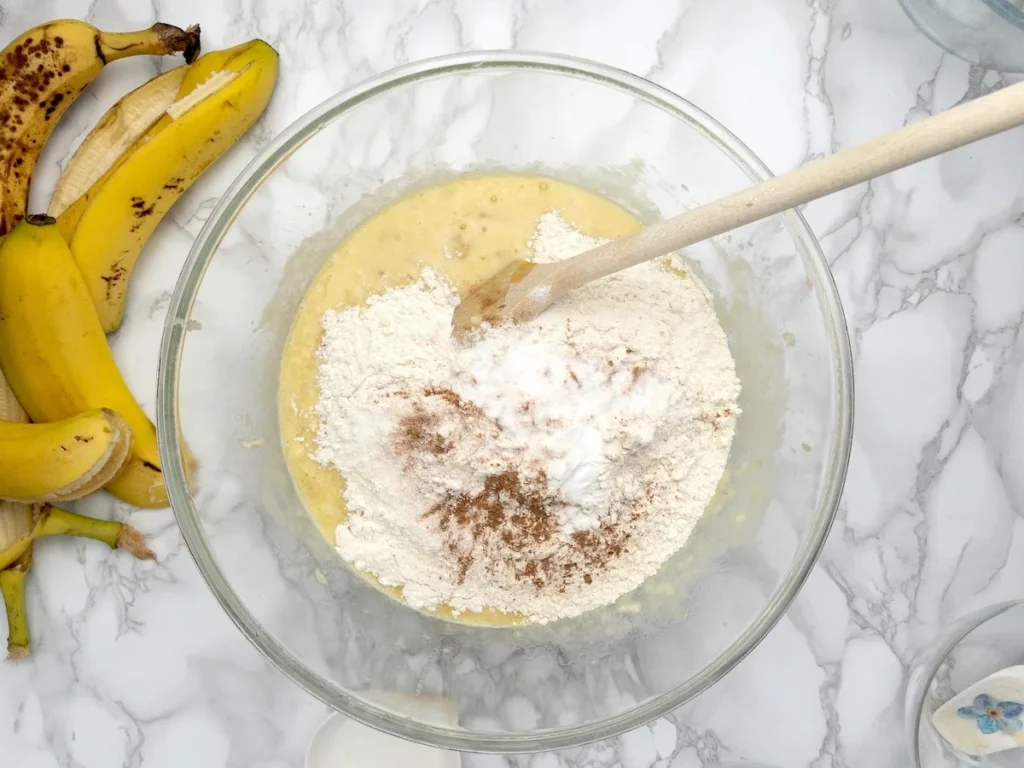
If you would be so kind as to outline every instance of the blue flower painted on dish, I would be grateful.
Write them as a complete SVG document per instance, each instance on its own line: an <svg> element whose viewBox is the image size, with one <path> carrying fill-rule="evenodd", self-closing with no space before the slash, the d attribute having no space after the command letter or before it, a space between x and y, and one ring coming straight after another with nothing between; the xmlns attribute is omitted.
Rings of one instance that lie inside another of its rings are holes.
<svg viewBox="0 0 1024 768"><path fill-rule="evenodd" d="M1009 701L998 701L988 694L981 694L974 699L973 706L960 707L957 711L958 715L965 718L974 718L980 731L985 734L992 734L1000 731L1009 734L1014 734L1024 729L1024 723L1019 717L1024 711L1024 703Z"/></svg>

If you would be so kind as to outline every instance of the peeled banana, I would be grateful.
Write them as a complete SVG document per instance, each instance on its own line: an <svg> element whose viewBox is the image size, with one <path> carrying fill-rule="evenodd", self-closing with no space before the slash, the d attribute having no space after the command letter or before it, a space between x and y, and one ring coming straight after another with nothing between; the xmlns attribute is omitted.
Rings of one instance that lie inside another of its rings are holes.
<svg viewBox="0 0 1024 768"><path fill-rule="evenodd" d="M124 33L107 33L78 20L59 20L35 27L11 42L0 54L0 236L8 233L25 214L31 177L43 146L61 116L108 62L128 56L184 52L187 62L195 58L199 48L199 27L184 30L165 24L157 24L146 30Z"/></svg>
<svg viewBox="0 0 1024 768"><path fill-rule="evenodd" d="M108 409L94 409L61 421L38 424L23 424L0 421L0 498L26 503L67 501L81 498L107 484L122 468L131 452L132 434L126 422L116 413Z"/></svg>
<svg viewBox="0 0 1024 768"><path fill-rule="evenodd" d="M123 318L127 282L143 245L175 201L217 159L250 128L267 106L277 77L278 55L270 45L258 39L227 50L208 53L189 66L174 102L165 108L164 115L139 137L109 168L101 169L99 177L83 195L59 214L60 227L82 272L105 333L118 329ZM87 150L97 158L108 158L107 136L97 136ZM71 194L58 187L56 211Z"/></svg>
<svg viewBox="0 0 1024 768"><path fill-rule="evenodd" d="M47 211L50 216L59 217L74 203L78 202L78 215L70 215L58 220L62 227L70 226L65 239L70 239L88 200L86 193L138 138L163 116L166 110L175 100L188 68L186 64L158 75L125 96L110 108L86 137L72 156L58 180Z"/></svg>
<svg viewBox="0 0 1024 768"><path fill-rule="evenodd" d="M160 507L168 504L159 460L155 428L139 406L118 371L83 278L53 218L46 216L27 216L0 244L0 368L25 411L36 422L59 421L96 408L110 408L123 416L135 438L124 469L103 487L120 499L139 507Z"/></svg>

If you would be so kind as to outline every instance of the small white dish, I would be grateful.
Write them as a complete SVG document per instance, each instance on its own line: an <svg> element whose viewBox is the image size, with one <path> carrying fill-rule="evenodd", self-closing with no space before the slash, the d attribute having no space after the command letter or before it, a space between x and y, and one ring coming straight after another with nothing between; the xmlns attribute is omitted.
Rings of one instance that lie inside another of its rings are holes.
<svg viewBox="0 0 1024 768"><path fill-rule="evenodd" d="M994 673L964 690L936 710L932 717L932 722L939 734L957 751L967 755L982 756L1024 747L1024 666L1014 666Z"/></svg>
<svg viewBox="0 0 1024 768"><path fill-rule="evenodd" d="M415 766L419 768L461 768L461 754L411 742L368 727L337 712L328 718L318 729L308 745L305 760L305 768L395 768L399 766Z"/></svg>
<svg viewBox="0 0 1024 768"><path fill-rule="evenodd" d="M364 725L338 712L327 718L314 734L307 748L304 768L395 768L407 766L419 768L462 768L461 754L405 740ZM425 696L417 697L373 691L367 697L398 712L402 712L439 725L455 725L457 719L450 702L441 698Z"/></svg>

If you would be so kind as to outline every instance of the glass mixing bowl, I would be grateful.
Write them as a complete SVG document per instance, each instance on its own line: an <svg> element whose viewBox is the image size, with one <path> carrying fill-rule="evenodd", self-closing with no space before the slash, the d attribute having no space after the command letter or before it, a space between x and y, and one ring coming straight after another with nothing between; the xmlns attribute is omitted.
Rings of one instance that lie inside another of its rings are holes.
<svg viewBox="0 0 1024 768"><path fill-rule="evenodd" d="M488 52L449 56L404 66L339 94L299 119L267 147L227 192L202 229L175 289L162 339L157 415L167 486L186 543L216 598L246 636L281 670L317 698L355 719L402 737L468 752L523 752L560 748L615 735L666 713L711 686L751 651L786 610L817 558L839 503L850 450L852 411L851 355L845 321L828 266L806 222L793 211L686 250L685 256L711 290L744 387L737 435L721 490L688 544L642 587L609 607L543 626L493 628L456 624L417 612L384 595L348 568L308 518L288 476L279 439L276 405L279 359L294 311L319 267L351 230L400 195L462 174L494 170L544 174L591 188L648 220L673 214L768 177L769 170L725 128L692 104L641 78L598 64L552 55ZM183 440L197 461L190 490L180 456Z"/></svg>

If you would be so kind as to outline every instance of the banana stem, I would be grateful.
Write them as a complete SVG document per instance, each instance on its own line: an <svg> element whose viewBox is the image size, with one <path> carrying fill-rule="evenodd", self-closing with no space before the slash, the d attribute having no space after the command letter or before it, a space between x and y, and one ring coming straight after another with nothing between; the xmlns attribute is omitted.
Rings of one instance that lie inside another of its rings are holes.
<svg viewBox="0 0 1024 768"><path fill-rule="evenodd" d="M86 517L56 507L48 506L43 512L43 518L37 536L56 535L70 535L88 538L103 542L113 549L123 549L139 559L154 559L154 554L145 546L141 534L135 529L125 524Z"/></svg>
<svg viewBox="0 0 1024 768"><path fill-rule="evenodd" d="M104 543L112 548L124 550L139 559L154 559L154 555L144 543L141 533L129 525L90 518L47 505L40 513L33 528L18 539L7 543L6 548L0 554L8 564L0 573L0 587L6 610L9 629L8 650L10 659L20 659L29 655L30 638L25 608L24 587L27 574L32 562L34 540L40 536L57 535L71 535L93 539ZM7 557L14 558L8 562Z"/></svg>
<svg viewBox="0 0 1024 768"><path fill-rule="evenodd" d="M140 31L120 33L98 32L96 38L97 49L103 61L107 62L135 55L163 55L183 52L186 62L190 63L198 56L200 49L200 29L198 25L193 25L184 30L172 25L157 22L149 29Z"/></svg>
<svg viewBox="0 0 1024 768"><path fill-rule="evenodd" d="M8 623L8 660L15 660L27 657L30 652L30 635L25 606L25 581L32 562L32 548L30 547L22 556L6 569L0 572L0 591L3 597Z"/></svg>
<svg viewBox="0 0 1024 768"><path fill-rule="evenodd" d="M141 533L136 529L127 525L122 525L118 533L116 541L116 548L126 551L138 559L143 560L155 559L155 555L145 544Z"/></svg>

